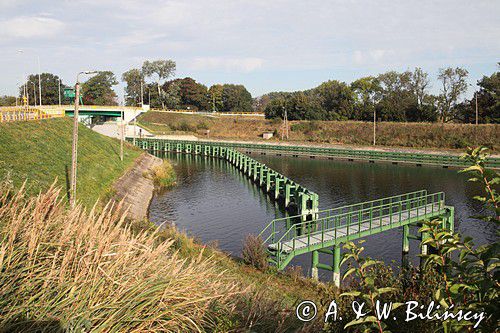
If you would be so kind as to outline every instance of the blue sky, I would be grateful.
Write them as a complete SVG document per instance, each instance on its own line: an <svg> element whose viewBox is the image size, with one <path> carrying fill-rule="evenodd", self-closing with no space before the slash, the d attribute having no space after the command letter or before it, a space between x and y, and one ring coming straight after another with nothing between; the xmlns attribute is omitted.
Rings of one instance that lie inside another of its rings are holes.
<svg viewBox="0 0 500 333"><path fill-rule="evenodd" d="M326 80L335 79L349 82L362 76L373 75L389 70L401 71L419 66L428 72L432 79L432 92L440 91L436 78L439 68L450 66L463 66L469 70L471 85L485 74L489 75L498 69L497 63L500 59L500 1L455 1L337 0L326 1L202 0L183 1L81 0L41 0L35 1L13 0L0 0L0 94L14 94L23 74L37 71L37 57L39 57L42 71L59 74L67 84L74 84L76 73L86 69L112 70L119 78L124 71L141 65L145 59L174 59L177 63L177 77L190 76L208 86L215 83L242 83L255 96L271 91L291 91L311 88ZM115 87L120 97L123 92L123 85Z"/></svg>

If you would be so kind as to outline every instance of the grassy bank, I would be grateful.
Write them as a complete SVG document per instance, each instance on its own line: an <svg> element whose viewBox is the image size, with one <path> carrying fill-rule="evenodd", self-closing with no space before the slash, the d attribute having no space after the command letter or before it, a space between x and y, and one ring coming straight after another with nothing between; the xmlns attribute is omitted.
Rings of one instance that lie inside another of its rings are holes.
<svg viewBox="0 0 500 333"><path fill-rule="evenodd" d="M382 122L377 125L377 144L381 146L419 148L431 148L462 149L468 146L485 145L497 153L500 149L500 125L482 125L477 126L466 124L447 124L443 125L436 123L404 123ZM140 116L140 123L157 134L193 133L201 137L206 137L206 130L210 130L210 138L246 140L262 140L262 132L274 132L276 137L271 140L278 140L281 121L252 117L217 117L198 115L177 114L151 111ZM373 124L369 122L340 121L291 121L290 141L317 143L356 145L371 145L373 138Z"/></svg>
<svg viewBox="0 0 500 333"><path fill-rule="evenodd" d="M32 194L49 187L56 177L64 190L68 189L67 182L71 166L72 128L72 118L61 118L39 121L4 123L0 125L0 178L9 177L17 188L26 180L28 185L27 192ZM142 152L137 149L126 145L124 152L124 159L123 163L119 160L120 145L118 140L103 136L81 125L79 129L78 164L77 179L78 177L77 197L85 205L90 206L99 198L106 198L111 195L111 186L125 171Z"/></svg>
<svg viewBox="0 0 500 333"><path fill-rule="evenodd" d="M214 248L203 246L171 228L161 230L148 224L133 223L129 228L119 208L106 209L98 214L86 212L80 208L68 208L61 199L60 190L52 188L37 197L27 197L24 192L13 191L4 183L0 188L0 288L0 331L72 331L183 332L206 331L227 332L232 331L281 332L302 326L294 317L293 307L301 298L318 299L319 286L300 278L263 273L235 261Z"/></svg>

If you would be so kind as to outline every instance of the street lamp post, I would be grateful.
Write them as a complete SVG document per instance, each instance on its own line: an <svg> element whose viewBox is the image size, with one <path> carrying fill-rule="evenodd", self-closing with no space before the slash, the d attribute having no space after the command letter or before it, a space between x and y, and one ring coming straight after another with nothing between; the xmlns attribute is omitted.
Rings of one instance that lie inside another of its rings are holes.
<svg viewBox="0 0 500 333"><path fill-rule="evenodd" d="M75 87L75 99L74 120L73 129L72 152L71 180L70 185L70 203L71 207L75 207L76 203L77 174L77 154L78 132L78 119L80 87L79 82L79 76L83 74L94 74L98 71L84 71L79 73L78 72Z"/></svg>
<svg viewBox="0 0 500 333"><path fill-rule="evenodd" d="M23 88L23 104L26 99L27 101L27 83L24 82L27 82L27 77L25 73L23 72L22 76ZM17 51L18 53L22 54L25 52L21 49Z"/></svg>
<svg viewBox="0 0 500 333"><path fill-rule="evenodd" d="M42 100L41 83L41 71L40 62L40 58L37 54L38 68L38 78L39 98L39 105L41 108L42 104Z"/></svg>
<svg viewBox="0 0 500 333"><path fill-rule="evenodd" d="M59 108L61 105L61 78L59 78L58 87L58 92Z"/></svg>
<svg viewBox="0 0 500 333"><path fill-rule="evenodd" d="M40 59L39 55L35 55L37 56L38 70L38 81L39 99L39 106L42 106L42 101L41 84L41 72ZM24 53L24 50L21 49L17 51L20 53ZM36 102L35 105L36 107Z"/></svg>

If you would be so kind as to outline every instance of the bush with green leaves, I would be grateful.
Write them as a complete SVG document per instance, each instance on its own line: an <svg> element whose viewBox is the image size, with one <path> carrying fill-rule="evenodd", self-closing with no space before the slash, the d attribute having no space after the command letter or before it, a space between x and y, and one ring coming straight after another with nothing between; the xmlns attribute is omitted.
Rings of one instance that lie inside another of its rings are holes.
<svg viewBox="0 0 500 333"><path fill-rule="evenodd" d="M499 296L500 292L499 273L499 241L477 247L470 237L463 237L458 233L443 228L442 220L425 221L419 232L428 234L426 238L421 244L433 249L427 254L421 256L424 264L418 273L412 268L403 268L398 279L382 279L380 273L380 262L361 255L364 248L352 242L348 243L343 247L347 250L343 257L342 266L349 261L350 265L343 277L345 282L350 282L346 291L341 296L351 301L365 302L367 315L358 320L348 316L348 323L342 327L365 332L387 332L391 330L403 331L410 330L421 332L460 332L464 331L491 332L497 331L499 326ZM475 218L492 225L496 231L498 240L498 226L500 222L499 196L497 190L500 179L498 171L485 168L485 162L488 157L487 148L481 147L469 150L461 157L471 165L460 172L470 174L469 181L479 183L484 190L484 194L474 198L483 203L486 213ZM397 309L403 302L412 299L428 305L432 300L440 307L438 314L448 310L454 313L471 311L478 314L485 313L480 320L455 320L457 319L405 322L403 308ZM381 302L393 302L394 314L398 320L393 320L392 316L385 321L375 317L377 299ZM340 323L330 323L332 331L338 331Z"/></svg>

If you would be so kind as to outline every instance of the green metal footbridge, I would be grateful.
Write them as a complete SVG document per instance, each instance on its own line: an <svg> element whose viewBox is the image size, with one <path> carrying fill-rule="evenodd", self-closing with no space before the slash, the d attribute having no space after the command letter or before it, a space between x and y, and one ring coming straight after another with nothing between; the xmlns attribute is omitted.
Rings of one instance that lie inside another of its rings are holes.
<svg viewBox="0 0 500 333"><path fill-rule="evenodd" d="M344 243L398 228L402 228L402 248L403 258L409 251L409 239L424 240L428 236L424 233L416 235L410 234L410 226L421 226L425 220L440 219L444 229L454 230L454 207L445 205L445 194L441 192L430 194L424 190L389 197L326 210L319 210L318 195L283 175L228 145L218 145L214 142L127 138L128 141L145 150L153 152L194 154L221 158L232 164L264 190L269 196L282 204L284 208L294 215L272 220L260 234L270 256L270 262L280 270L285 269L296 256L312 253L311 277L318 279L318 269L332 270L334 283L340 287L340 250ZM319 263L319 253L324 253L332 256L331 262L327 264ZM420 250L425 254L428 250L424 244Z"/></svg>
<svg viewBox="0 0 500 333"><path fill-rule="evenodd" d="M311 221L301 221L301 216L293 216L272 220L260 234L264 241L271 257L271 261L280 270L284 269L294 257L307 253L312 253L312 277L317 278L319 269L325 269L333 272L334 281L338 287L340 283L340 250L343 243L383 232L392 229L403 227L402 252L406 255L409 251L409 242L410 238L422 240L426 238L425 234L417 236L410 234L410 225L420 225L424 220L442 219L443 227L450 230L454 230L454 208L445 204L445 196L443 192L429 194L424 190L327 210L319 211ZM319 252L333 255L330 265L319 263ZM426 252L427 248L423 247L422 251Z"/></svg>

